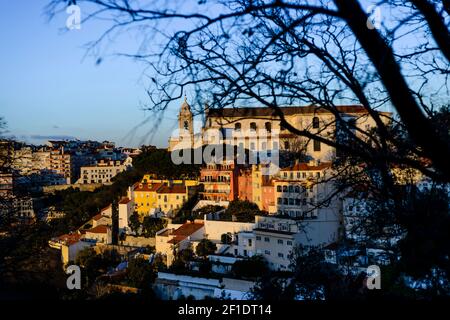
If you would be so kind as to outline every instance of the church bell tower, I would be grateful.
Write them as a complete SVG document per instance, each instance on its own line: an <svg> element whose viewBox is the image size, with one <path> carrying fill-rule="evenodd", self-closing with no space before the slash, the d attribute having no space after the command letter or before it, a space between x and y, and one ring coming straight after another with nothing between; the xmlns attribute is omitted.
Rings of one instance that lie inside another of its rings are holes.
<svg viewBox="0 0 450 320"><path fill-rule="evenodd" d="M189 137L191 140L192 146L194 141L193 115L190 106L187 102L187 99L185 95L184 101L181 106L181 109L178 116L179 128L180 134L180 138L184 138L185 139Z"/></svg>

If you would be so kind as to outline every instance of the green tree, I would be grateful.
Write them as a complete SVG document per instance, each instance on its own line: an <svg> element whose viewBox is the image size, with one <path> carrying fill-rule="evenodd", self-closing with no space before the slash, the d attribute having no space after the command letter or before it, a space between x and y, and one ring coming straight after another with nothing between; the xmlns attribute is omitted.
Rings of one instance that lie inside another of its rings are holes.
<svg viewBox="0 0 450 320"><path fill-rule="evenodd" d="M190 263L194 258L194 253L192 249L193 248L188 247L188 248L176 252L175 258L171 265L169 269L172 272L179 274L185 273L185 272L190 270Z"/></svg>
<svg viewBox="0 0 450 320"><path fill-rule="evenodd" d="M266 261L261 255L256 255L249 258L243 260L239 260L234 263L232 267L232 272L236 277L249 278L257 278L267 274L269 270Z"/></svg>
<svg viewBox="0 0 450 320"><path fill-rule="evenodd" d="M146 260L142 258L137 258L129 261L127 269L127 280L130 285L142 289L150 289L156 277L156 275L151 264Z"/></svg>
<svg viewBox="0 0 450 320"><path fill-rule="evenodd" d="M129 222L129 226L131 230L137 234L138 234L141 223L139 218L139 214L135 211L130 217Z"/></svg>
<svg viewBox="0 0 450 320"><path fill-rule="evenodd" d="M211 241L207 239L202 239L198 244L196 248L196 254L206 259L206 255L207 256L216 252L217 248L216 244L215 244Z"/></svg>
<svg viewBox="0 0 450 320"><path fill-rule="evenodd" d="M228 233L225 233L221 235L221 243L224 244L231 244L232 240L232 236Z"/></svg>
<svg viewBox="0 0 450 320"><path fill-rule="evenodd" d="M247 200L241 201L243 200L233 200L229 205L222 217L227 220L234 220L240 222L255 222L255 215L263 215L265 212L260 211L257 205Z"/></svg>
<svg viewBox="0 0 450 320"><path fill-rule="evenodd" d="M199 265L199 273L203 275L207 275L211 272L212 266L212 262L207 259L205 259L201 261Z"/></svg>
<svg viewBox="0 0 450 320"><path fill-rule="evenodd" d="M157 232L166 227L167 223L167 221L163 219L159 218L154 218L148 216L144 218L142 225L143 233L144 237L154 237L156 233Z"/></svg>

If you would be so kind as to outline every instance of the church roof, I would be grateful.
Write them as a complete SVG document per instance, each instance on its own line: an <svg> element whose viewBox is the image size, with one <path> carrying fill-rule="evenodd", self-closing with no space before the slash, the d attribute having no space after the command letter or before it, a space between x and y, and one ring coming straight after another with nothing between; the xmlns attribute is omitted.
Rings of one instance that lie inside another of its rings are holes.
<svg viewBox="0 0 450 320"><path fill-rule="evenodd" d="M270 116L276 116L274 111L270 108L266 107L240 107L238 108L232 108L210 109L208 111L208 117L247 117ZM307 114L328 113L332 113L330 111L324 108L317 106L286 106L280 108L283 112L284 115ZM359 114L368 112L362 105L340 105L336 107L337 111L341 113L355 113Z"/></svg>

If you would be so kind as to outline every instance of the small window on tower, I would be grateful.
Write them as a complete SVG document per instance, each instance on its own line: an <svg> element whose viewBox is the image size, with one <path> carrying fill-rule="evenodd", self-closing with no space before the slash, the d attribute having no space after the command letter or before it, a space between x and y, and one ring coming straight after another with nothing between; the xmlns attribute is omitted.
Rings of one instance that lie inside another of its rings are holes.
<svg viewBox="0 0 450 320"><path fill-rule="evenodd" d="M319 119L318 117L314 117L312 122L313 126L313 128L319 128L320 124L319 123Z"/></svg>
<svg viewBox="0 0 450 320"><path fill-rule="evenodd" d="M184 121L184 129L187 130L189 129L189 122L188 121Z"/></svg>

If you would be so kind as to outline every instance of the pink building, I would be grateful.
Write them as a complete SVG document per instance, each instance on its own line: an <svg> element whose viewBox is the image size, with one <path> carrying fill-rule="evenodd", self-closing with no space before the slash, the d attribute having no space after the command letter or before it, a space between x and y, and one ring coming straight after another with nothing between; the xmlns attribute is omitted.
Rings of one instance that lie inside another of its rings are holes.
<svg viewBox="0 0 450 320"><path fill-rule="evenodd" d="M238 198L238 168L233 161L225 161L221 164L208 164L201 169L201 182L204 186L204 191L201 193L204 200L219 200L232 201Z"/></svg>
<svg viewBox="0 0 450 320"><path fill-rule="evenodd" d="M253 201L253 196L252 177L252 173L251 169L242 169L239 171L238 182L238 196L239 200L244 200Z"/></svg>

